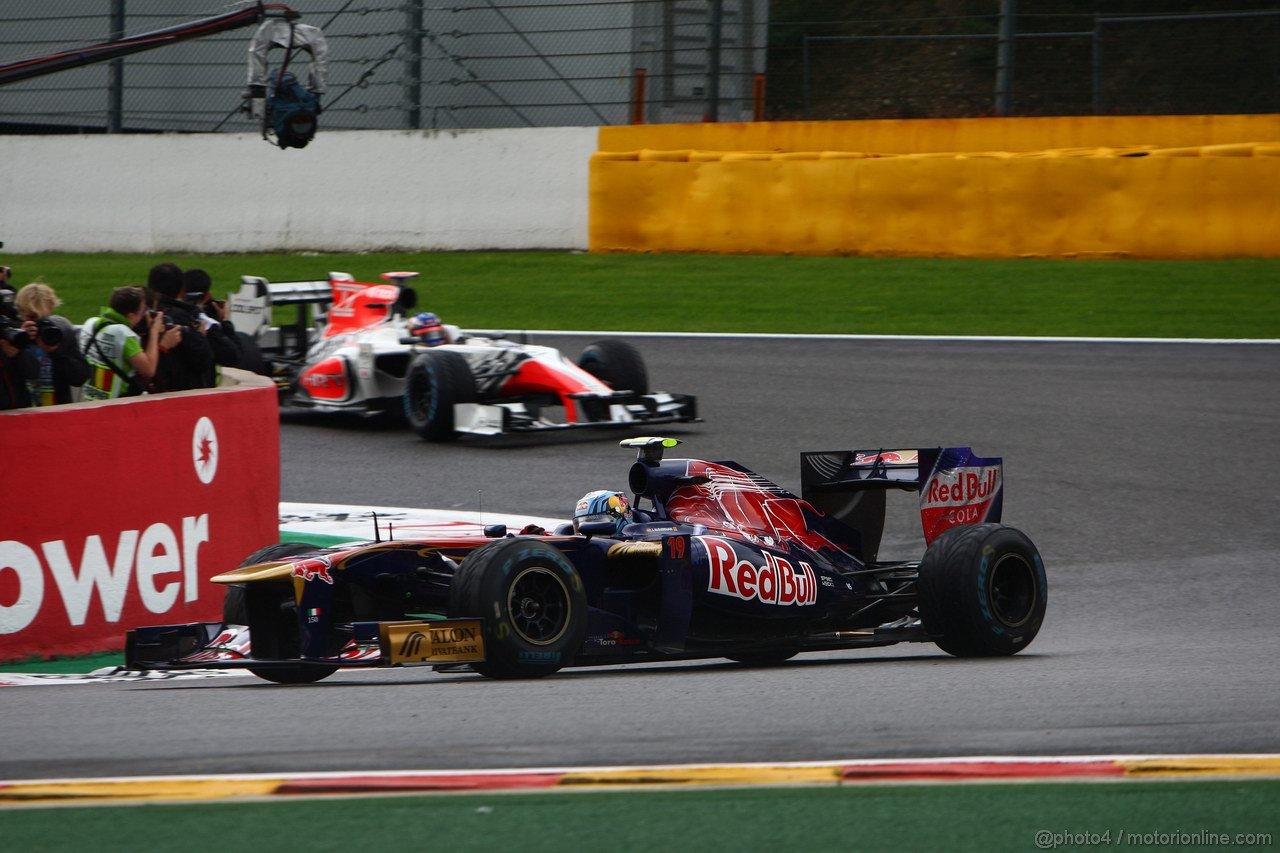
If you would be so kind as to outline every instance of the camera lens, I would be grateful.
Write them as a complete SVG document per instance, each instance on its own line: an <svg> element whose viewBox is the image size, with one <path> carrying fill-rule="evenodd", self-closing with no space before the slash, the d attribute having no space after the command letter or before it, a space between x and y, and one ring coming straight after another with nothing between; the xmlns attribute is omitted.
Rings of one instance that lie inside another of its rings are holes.
<svg viewBox="0 0 1280 853"><path fill-rule="evenodd" d="M21 326L14 325L8 322L0 322L0 339L19 349L26 347L31 341L30 337Z"/></svg>
<svg viewBox="0 0 1280 853"><path fill-rule="evenodd" d="M59 346L62 342L63 338L63 331L51 320L45 318L37 321L37 332L39 341L49 347Z"/></svg>

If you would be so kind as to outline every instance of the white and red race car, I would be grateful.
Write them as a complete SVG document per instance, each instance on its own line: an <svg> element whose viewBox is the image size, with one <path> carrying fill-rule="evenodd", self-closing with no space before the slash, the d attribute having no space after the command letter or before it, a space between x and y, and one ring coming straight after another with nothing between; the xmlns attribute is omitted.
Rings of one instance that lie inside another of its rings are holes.
<svg viewBox="0 0 1280 853"><path fill-rule="evenodd" d="M409 316L418 299L408 283L419 275L413 272L387 272L380 284L360 282L347 273L333 272L327 281L272 282L258 276L242 276L242 287L228 302L242 345L242 366L272 376L279 387L282 405L362 414L403 413L420 437L430 441L450 441L462 434L486 435L587 427L636 426L698 420L695 396L650 391L644 360L631 344L615 339L598 340L586 347L574 363L555 348L510 340L501 332L465 331L445 323L423 329L420 315ZM272 307L298 306L293 323L273 322Z"/></svg>

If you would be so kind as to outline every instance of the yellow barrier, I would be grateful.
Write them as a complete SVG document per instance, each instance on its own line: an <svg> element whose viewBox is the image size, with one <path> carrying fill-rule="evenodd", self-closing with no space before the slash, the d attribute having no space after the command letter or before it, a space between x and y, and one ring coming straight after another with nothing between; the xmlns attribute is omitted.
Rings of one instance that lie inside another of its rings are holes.
<svg viewBox="0 0 1280 853"><path fill-rule="evenodd" d="M1280 140L1280 115L1212 115L947 119L623 126L600 128L599 150L591 162L589 245L593 251L667 251L875 255L1219 257L1280 255L1280 142L1252 143L1241 140Z"/></svg>
<svg viewBox="0 0 1280 853"><path fill-rule="evenodd" d="M867 152L814 149L770 155L761 150L727 150L708 136L709 147L598 153L591 162L589 244L592 251L644 251L830 255L1019 256L1096 256L1194 258L1280 255L1280 163L1276 144L1215 143L1193 149L1131 144L1121 148L1062 148L1033 152L910 153L904 156L868 156ZM1201 130L1214 122L1192 121ZM1277 117L1193 117L1199 119Z"/></svg>
<svg viewBox="0 0 1280 853"><path fill-rule="evenodd" d="M604 151L697 149L731 151L756 150L785 151L867 151L890 153L962 152L967 151L1033 151L1070 147L1094 148L1145 145L1163 148L1229 144L1247 140L1280 140L1280 114L1256 115L1144 116L1087 116L1018 118L918 119L854 121L673 124L602 127L598 134L598 149Z"/></svg>

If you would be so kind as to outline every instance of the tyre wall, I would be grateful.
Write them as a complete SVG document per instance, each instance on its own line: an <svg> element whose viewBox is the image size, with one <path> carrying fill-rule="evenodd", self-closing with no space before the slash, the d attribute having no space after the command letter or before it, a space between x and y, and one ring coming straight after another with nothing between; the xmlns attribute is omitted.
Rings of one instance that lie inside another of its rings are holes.
<svg viewBox="0 0 1280 853"><path fill-rule="evenodd" d="M591 164L589 244L592 251L641 251L1010 257L1106 256L1167 258L1272 257L1280 255L1280 116L1143 117L937 120L629 127L603 129Z"/></svg>
<svg viewBox="0 0 1280 853"><path fill-rule="evenodd" d="M43 409L0 412L0 446L6 450L5 480L9 488L0 522L0 662L122 649L126 630L136 625L220 620L222 591L207 578L239 563L245 555L278 539L279 466L278 407L274 386L262 377L226 370L242 381L237 386L98 403L79 403Z"/></svg>

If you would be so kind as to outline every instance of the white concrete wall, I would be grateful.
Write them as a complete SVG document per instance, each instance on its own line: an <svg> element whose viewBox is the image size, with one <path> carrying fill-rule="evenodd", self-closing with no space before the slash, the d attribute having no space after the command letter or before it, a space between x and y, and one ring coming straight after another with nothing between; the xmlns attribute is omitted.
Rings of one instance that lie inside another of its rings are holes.
<svg viewBox="0 0 1280 853"><path fill-rule="evenodd" d="M306 149L281 151L252 134L39 136L0 136L0 236L6 254L45 251L195 252L528 249L581 249L587 246L588 162L596 146L596 127L445 131L326 131L322 130Z"/></svg>

